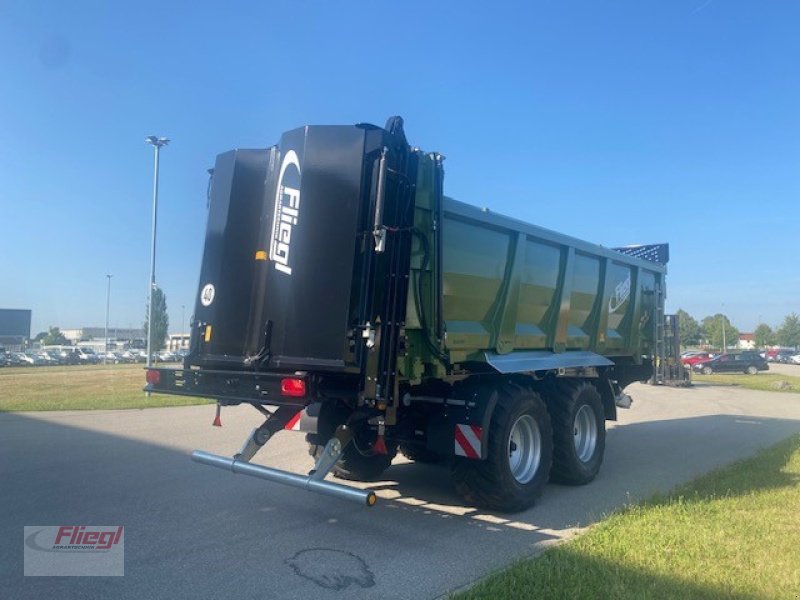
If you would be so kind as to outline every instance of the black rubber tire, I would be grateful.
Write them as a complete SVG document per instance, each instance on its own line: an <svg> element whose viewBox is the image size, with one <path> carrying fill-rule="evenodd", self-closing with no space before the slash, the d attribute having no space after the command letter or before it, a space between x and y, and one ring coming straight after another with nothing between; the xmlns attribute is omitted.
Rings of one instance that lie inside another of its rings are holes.
<svg viewBox="0 0 800 600"><path fill-rule="evenodd" d="M443 455L429 450L424 446L416 444L400 444L399 451L407 458L415 462L433 464L443 462L447 458Z"/></svg>
<svg viewBox="0 0 800 600"><path fill-rule="evenodd" d="M713 369L710 367L703 367L702 369L702 373L705 375L712 375L713 373Z"/></svg>
<svg viewBox="0 0 800 600"><path fill-rule="evenodd" d="M759 372L758 371L757 367L751 365L747 367L747 368L744 372L749 375L755 375Z"/></svg>
<svg viewBox="0 0 800 600"><path fill-rule="evenodd" d="M516 512L530 508L541 495L547 482L552 461L553 445L551 424L545 403L538 394L530 389L509 382L498 389L499 397L493 413L487 439L485 434L483 443L488 444L487 460L476 460L458 457L453 462L452 476L457 492L470 504L505 512ZM511 430L517 419L525 414L531 414L538 426L542 444L539 466L529 483L521 484L514 478L509 465L509 447Z"/></svg>
<svg viewBox="0 0 800 600"><path fill-rule="evenodd" d="M346 446L342 457L332 469L334 476L345 480L362 481L371 481L376 479L389 467L397 452L397 444L386 440L387 454L371 454L374 437L368 433L356 431L353 440ZM335 431L338 426L346 422L348 411L332 405L323 405L318 420L318 432L314 434L306 434L306 440L309 444L309 454L316 460Z"/></svg>
<svg viewBox="0 0 800 600"><path fill-rule="evenodd" d="M592 481L598 473L603 461L605 445L605 415L601 397L597 389L585 381L564 379L556 382L550 387L545 396L552 423L554 444L553 463L549 479L554 482L569 485L583 485ZM588 405L593 412L595 417L597 439L593 455L585 462L581 461L575 448L575 417L583 405Z"/></svg>

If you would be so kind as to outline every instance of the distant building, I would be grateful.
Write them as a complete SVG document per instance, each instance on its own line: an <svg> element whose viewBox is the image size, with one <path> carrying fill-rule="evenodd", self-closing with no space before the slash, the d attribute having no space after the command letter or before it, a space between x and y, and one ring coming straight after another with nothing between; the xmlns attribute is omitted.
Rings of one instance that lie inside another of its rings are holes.
<svg viewBox="0 0 800 600"><path fill-rule="evenodd" d="M754 333L740 333L737 348L742 349L750 350L755 349L756 345L755 342Z"/></svg>
<svg viewBox="0 0 800 600"><path fill-rule="evenodd" d="M182 349L189 349L190 334L169 334L168 340L167 349L172 352Z"/></svg>
<svg viewBox="0 0 800 600"><path fill-rule="evenodd" d="M105 327L82 327L84 328L65 329L61 329L61 333L73 344L90 341L101 341L105 342ZM143 341L145 338L144 328L127 328L109 327L108 330L109 343L114 342L128 342Z"/></svg>
<svg viewBox="0 0 800 600"><path fill-rule="evenodd" d="M29 309L0 309L0 346L10 351L18 351L23 350L30 336L31 320L32 311Z"/></svg>

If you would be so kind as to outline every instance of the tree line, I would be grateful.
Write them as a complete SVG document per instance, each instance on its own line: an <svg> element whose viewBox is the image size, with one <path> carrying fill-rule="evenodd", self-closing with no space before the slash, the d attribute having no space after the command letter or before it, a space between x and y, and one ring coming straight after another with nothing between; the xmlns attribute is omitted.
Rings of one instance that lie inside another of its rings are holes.
<svg viewBox="0 0 800 600"><path fill-rule="evenodd" d="M706 343L714 347L721 348L725 345L729 347L738 343L740 332L731 322L728 317L720 313L708 316L699 321L694 318L686 311L678 309L680 342L682 346L694 346ZM755 345L760 348L776 345L786 347L800 347L800 316L793 312L786 316L780 326L774 329L765 323L760 323L753 332Z"/></svg>
<svg viewBox="0 0 800 600"><path fill-rule="evenodd" d="M153 290L153 315L152 346L154 353L164 348L168 333L169 325L169 321L166 297L162 289L156 286ZM33 341L38 342L44 345L68 345L69 341L60 330L60 328L50 326L47 332L38 333ZM149 333L150 329L148 320L149 314L149 309L148 302L146 302L144 327L145 335Z"/></svg>

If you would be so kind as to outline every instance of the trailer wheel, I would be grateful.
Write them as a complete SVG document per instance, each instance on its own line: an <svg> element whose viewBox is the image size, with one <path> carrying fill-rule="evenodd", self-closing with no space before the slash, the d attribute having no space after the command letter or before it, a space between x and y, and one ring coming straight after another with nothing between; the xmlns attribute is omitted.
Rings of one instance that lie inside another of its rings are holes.
<svg viewBox="0 0 800 600"><path fill-rule="evenodd" d="M441 462L445 459L444 455L431 451L422 445L414 444L400 444L399 451L407 458L415 462L432 464Z"/></svg>
<svg viewBox="0 0 800 600"><path fill-rule="evenodd" d="M358 481L368 481L376 479L389 467L397 452L397 444L386 439L387 454L372 453L374 434L368 428L363 428L354 431L353 440L345 447L342 457L332 469L334 476L342 479ZM314 434L306 434L306 440L309 444L309 454L316 460L322 452L338 426L346 422L348 413L340 407L333 405L323 405L318 421L318 432Z"/></svg>
<svg viewBox="0 0 800 600"><path fill-rule="evenodd" d="M500 389L498 401L493 413L487 439L484 434L484 443L488 444L488 454L486 460L458 458L453 463L453 478L457 491L471 504L508 512L515 512L531 507L541 494L548 480L553 450L552 430L546 406L539 395L532 390L508 383Z"/></svg>
<svg viewBox="0 0 800 600"><path fill-rule="evenodd" d="M554 443L553 464L550 476L551 481L571 485L583 485L593 480L598 473L604 457L605 439L605 416L601 396L594 386L586 382L562 380L555 385L552 392L547 397L552 422Z"/></svg>

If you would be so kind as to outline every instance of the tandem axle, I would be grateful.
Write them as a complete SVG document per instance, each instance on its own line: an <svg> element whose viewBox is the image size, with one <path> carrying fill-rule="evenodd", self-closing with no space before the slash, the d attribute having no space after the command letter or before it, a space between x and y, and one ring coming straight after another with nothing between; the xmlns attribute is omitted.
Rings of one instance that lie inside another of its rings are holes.
<svg viewBox="0 0 800 600"><path fill-rule="evenodd" d="M337 398L284 397L277 407L247 401L267 419L250 433L239 452L231 457L195 450L191 456L194 462L357 503L370 508L378 499L373 491L324 480L328 474L361 481L378 478L391 463L398 450L416 462L450 461L457 489L472 503L509 511L525 508L539 495L548 479L577 484L592 481L602 461L605 433L604 420L616 418L616 407L628 408L632 400L601 370L581 370L588 377L566 376L568 372L554 371L537 375L484 375L453 383L445 396L442 390L411 388L403 394L395 423L388 425L381 411L365 406L359 407ZM250 461L279 430L305 431L316 463L307 475L254 464ZM175 380L162 369L148 371L149 390L170 393ZM300 391L299 379L282 379L283 392ZM219 397L215 425L219 425L220 406L240 403L232 397ZM492 488L484 490L474 484L476 476L492 481ZM493 490L500 485L506 497L499 502ZM496 478L497 474L507 473L507 481Z"/></svg>

